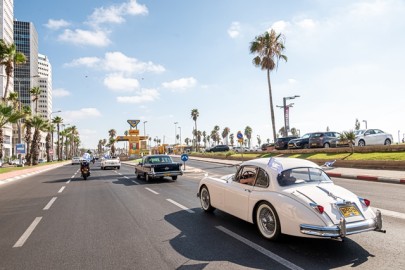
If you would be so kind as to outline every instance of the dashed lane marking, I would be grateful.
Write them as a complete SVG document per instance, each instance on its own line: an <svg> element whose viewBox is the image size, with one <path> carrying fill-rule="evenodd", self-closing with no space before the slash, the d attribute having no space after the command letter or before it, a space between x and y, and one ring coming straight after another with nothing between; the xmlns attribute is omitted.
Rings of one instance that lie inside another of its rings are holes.
<svg viewBox="0 0 405 270"><path fill-rule="evenodd" d="M29 227L27 229L14 245L13 248L20 247L22 247L31 234L39 223L41 221L42 217L36 217Z"/></svg>
<svg viewBox="0 0 405 270"><path fill-rule="evenodd" d="M159 193L149 188L144 188L147 190L157 195L159 194Z"/></svg>
<svg viewBox="0 0 405 270"><path fill-rule="evenodd" d="M62 193L65 188L65 186L61 187L59 191L58 192L58 193Z"/></svg>
<svg viewBox="0 0 405 270"><path fill-rule="evenodd" d="M188 212L189 213L195 213L194 211L178 203L177 202L170 199L166 199L166 200L175 205Z"/></svg>
<svg viewBox="0 0 405 270"><path fill-rule="evenodd" d="M49 202L43 209L44 210L49 210L53 203L56 201L57 197L53 197Z"/></svg>

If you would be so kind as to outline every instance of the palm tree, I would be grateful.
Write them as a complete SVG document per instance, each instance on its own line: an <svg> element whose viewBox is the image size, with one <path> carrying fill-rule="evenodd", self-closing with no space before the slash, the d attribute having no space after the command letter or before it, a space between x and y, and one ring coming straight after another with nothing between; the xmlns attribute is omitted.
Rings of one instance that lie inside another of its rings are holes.
<svg viewBox="0 0 405 270"><path fill-rule="evenodd" d="M24 121L24 125L25 131L24 140L26 143L27 147L27 152L25 157L26 163L27 165L31 165L31 151L28 151L30 149L32 138L32 129L31 131L32 125L31 121L32 119L32 114L31 107L29 106L25 106L23 107Z"/></svg>
<svg viewBox="0 0 405 270"><path fill-rule="evenodd" d="M68 133L68 131L69 130L65 129L59 132L60 138L60 142L57 142L59 143L57 144L61 146L60 151L60 158L61 156L60 160L63 160L63 150L64 142L64 138L67 137ZM67 152L65 149L65 154L67 157Z"/></svg>
<svg viewBox="0 0 405 270"><path fill-rule="evenodd" d="M211 132L211 137L214 143L215 141L218 145L219 144L220 138L218 131L220 130L220 128L217 124L215 127L214 125L214 129Z"/></svg>
<svg viewBox="0 0 405 270"><path fill-rule="evenodd" d="M248 126L246 126L244 133L244 134L246 137L248 141L248 146L250 149L251 145L251 140L252 132L252 128Z"/></svg>
<svg viewBox="0 0 405 270"><path fill-rule="evenodd" d="M57 116L52 120L52 123L56 124L57 128L57 152L56 152L58 159L58 161L60 161L62 160L60 142L60 124L64 123L63 122L63 119L61 117Z"/></svg>
<svg viewBox="0 0 405 270"><path fill-rule="evenodd" d="M230 132L230 128L229 127L225 127L222 133L222 137L224 141L224 144L228 145L228 136Z"/></svg>
<svg viewBox="0 0 405 270"><path fill-rule="evenodd" d="M207 137L206 131L203 131L202 133L204 145L204 149L205 147L206 149Z"/></svg>
<svg viewBox="0 0 405 270"><path fill-rule="evenodd" d="M352 149L352 153L354 153L354 148L355 140L356 136L354 131L352 130L348 131L345 131L340 134L339 140L341 143L345 143L347 142L351 148Z"/></svg>
<svg viewBox="0 0 405 270"><path fill-rule="evenodd" d="M8 98L8 90L10 79L13 75L14 65L22 64L26 62L26 56L22 53L17 51L16 46L15 44L11 44L9 45L2 39L0 39L0 66L4 66L5 67L6 79L6 84L4 92L2 99L5 100Z"/></svg>
<svg viewBox="0 0 405 270"><path fill-rule="evenodd" d="M199 116L199 114L198 109L192 109L191 114L191 116L195 123L195 127L194 129L196 133L194 135L193 133L195 140L195 148L198 153L198 148L197 141L196 136L197 138L197 119Z"/></svg>
<svg viewBox="0 0 405 270"><path fill-rule="evenodd" d="M31 124L34 129L34 133L31 147L32 165L37 165L39 157L40 151L41 131L46 131L47 125L47 121L42 118L42 117L36 115L31 119Z"/></svg>
<svg viewBox="0 0 405 270"><path fill-rule="evenodd" d="M77 149L77 145L75 144L76 140L75 140L78 135L78 131L76 126L71 126L70 131L70 136L71 138L70 145L71 143L70 147L71 151L70 155L71 157L76 156L77 156L78 153Z"/></svg>
<svg viewBox="0 0 405 270"><path fill-rule="evenodd" d="M19 119L23 118L24 114L20 112L15 110L12 105L8 105L5 101L1 101L0 104L0 159L4 158L3 157L3 146L4 142L3 133L3 127L9 123L17 123Z"/></svg>
<svg viewBox="0 0 405 270"><path fill-rule="evenodd" d="M111 146L111 155L115 156L115 148L114 143L115 141L116 131L115 129L111 129L108 131L109 135L109 142Z"/></svg>
<svg viewBox="0 0 405 270"><path fill-rule="evenodd" d="M13 107L15 110L19 110L19 97L17 92L11 92L8 98L9 99L7 100L11 102Z"/></svg>
<svg viewBox="0 0 405 270"><path fill-rule="evenodd" d="M284 46L284 42L285 38L282 34L277 34L272 28L269 33L268 30L262 35L255 37L254 41L250 45L250 52L253 54L257 54L257 56L253 58L253 63L255 66L267 71L267 78L269 94L272 125L273 133L273 138L276 142L276 133L274 111L273 100L270 77L270 72L274 70L278 65L280 59L287 61L287 56L283 55Z"/></svg>
<svg viewBox="0 0 405 270"><path fill-rule="evenodd" d="M33 96L33 100L32 100L35 104L35 114L38 114L38 103L40 95L42 91L39 87L34 87L30 90L30 94Z"/></svg>
<svg viewBox="0 0 405 270"><path fill-rule="evenodd" d="M233 133L229 135L231 145L233 146L234 144L234 134Z"/></svg>
<svg viewBox="0 0 405 270"><path fill-rule="evenodd" d="M47 130L47 135L45 141L46 150L47 162L50 162L51 161L51 157L50 150L52 149L53 137L53 133L55 128L53 124L52 123L48 121L47 123L46 132Z"/></svg>

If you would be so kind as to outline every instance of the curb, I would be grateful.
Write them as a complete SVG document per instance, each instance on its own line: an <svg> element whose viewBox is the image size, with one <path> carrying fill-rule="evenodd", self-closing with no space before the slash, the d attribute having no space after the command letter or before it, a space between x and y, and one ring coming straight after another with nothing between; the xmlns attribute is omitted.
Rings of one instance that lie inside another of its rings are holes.
<svg viewBox="0 0 405 270"><path fill-rule="evenodd" d="M356 175L350 174L334 173L330 173L326 172L327 175L331 177L341 178L345 178L357 180L362 180L366 181L379 182L391 183L400 184L405 184L405 179L392 178L388 177L373 176L367 175Z"/></svg>

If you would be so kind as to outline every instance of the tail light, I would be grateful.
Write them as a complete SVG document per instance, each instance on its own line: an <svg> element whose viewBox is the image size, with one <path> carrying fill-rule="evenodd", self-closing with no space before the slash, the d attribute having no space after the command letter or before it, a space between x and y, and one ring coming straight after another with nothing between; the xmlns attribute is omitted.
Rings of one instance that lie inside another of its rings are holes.
<svg viewBox="0 0 405 270"><path fill-rule="evenodd" d="M360 202L365 206L368 207L371 205L371 201L370 200L359 197Z"/></svg>
<svg viewBox="0 0 405 270"><path fill-rule="evenodd" d="M310 206L319 213L322 214L324 213L324 207L320 205L314 203L310 203Z"/></svg>

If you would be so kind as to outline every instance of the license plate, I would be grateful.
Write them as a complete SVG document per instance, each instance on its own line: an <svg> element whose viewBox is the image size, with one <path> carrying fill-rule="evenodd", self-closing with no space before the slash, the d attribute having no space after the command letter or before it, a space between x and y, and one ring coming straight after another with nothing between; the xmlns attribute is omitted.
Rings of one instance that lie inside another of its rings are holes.
<svg viewBox="0 0 405 270"><path fill-rule="evenodd" d="M316 143L312 143L312 146L316 146L317 144Z"/></svg>
<svg viewBox="0 0 405 270"><path fill-rule="evenodd" d="M170 174L169 173L165 173L164 176L169 176Z"/></svg>
<svg viewBox="0 0 405 270"><path fill-rule="evenodd" d="M359 216L360 214L359 210L354 206L341 206L339 208L344 217L348 217Z"/></svg>

